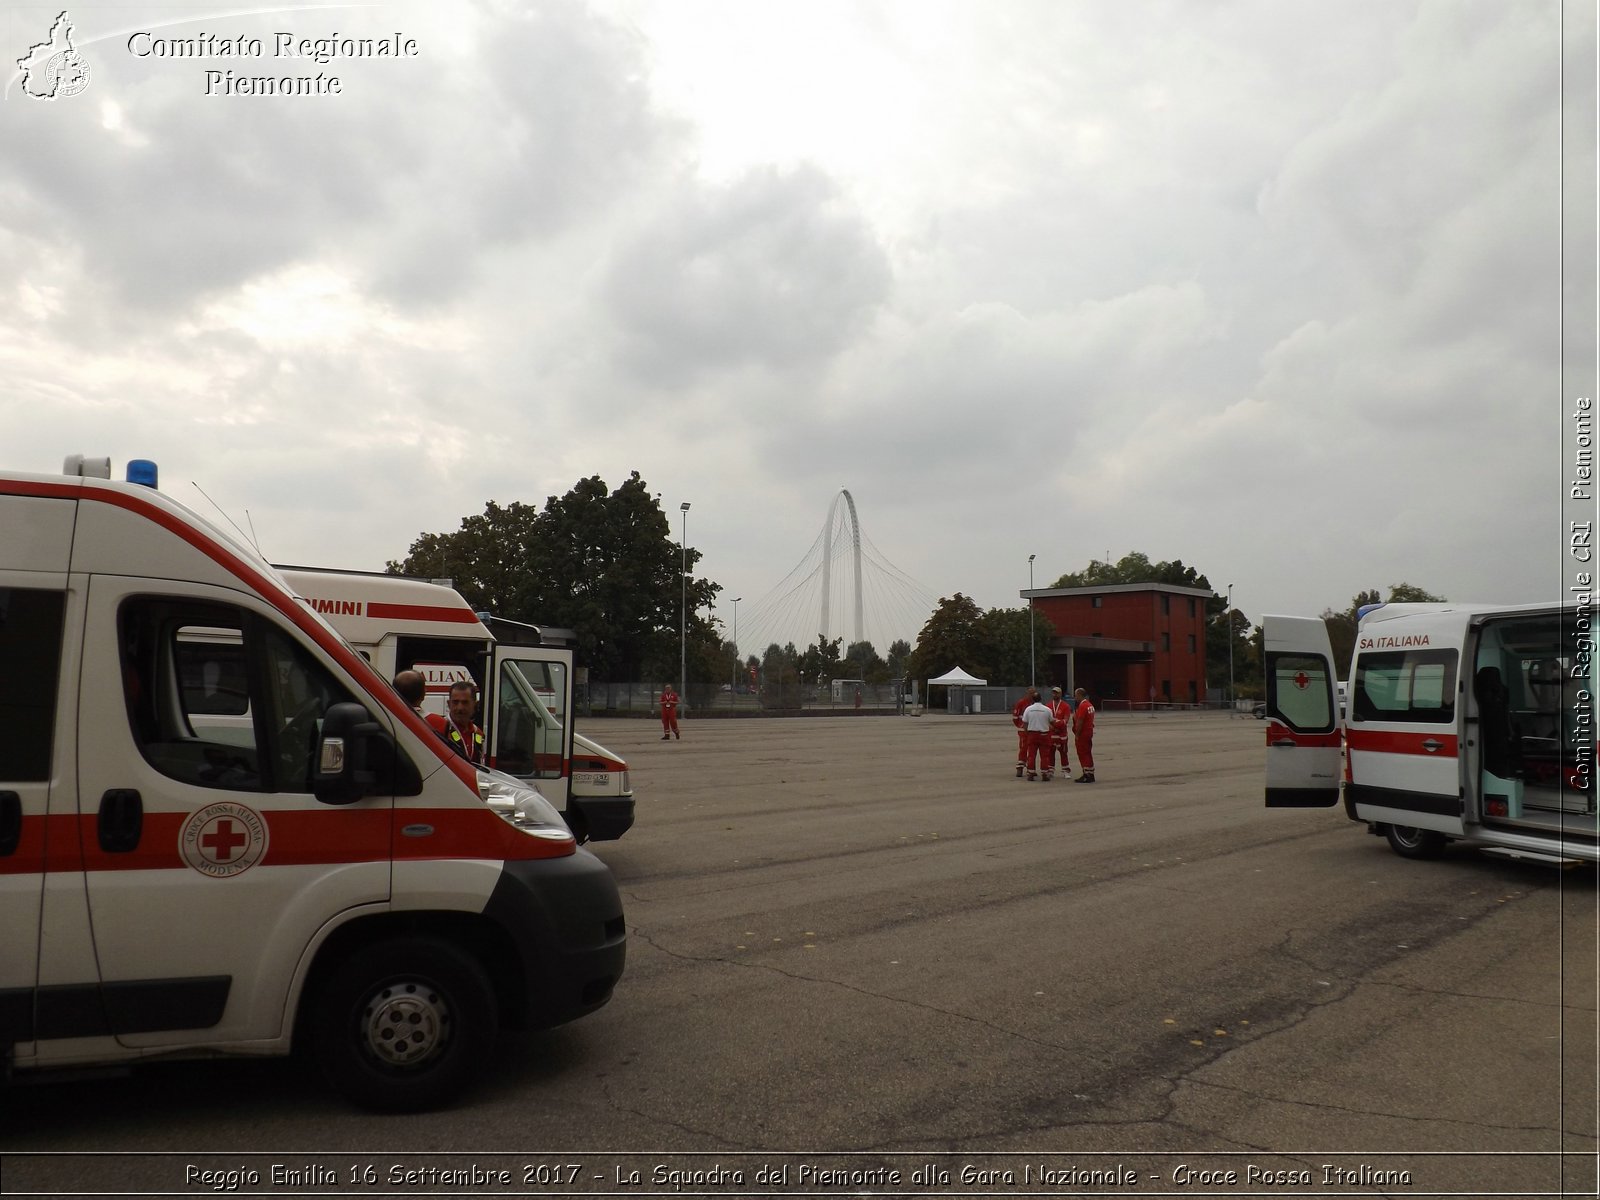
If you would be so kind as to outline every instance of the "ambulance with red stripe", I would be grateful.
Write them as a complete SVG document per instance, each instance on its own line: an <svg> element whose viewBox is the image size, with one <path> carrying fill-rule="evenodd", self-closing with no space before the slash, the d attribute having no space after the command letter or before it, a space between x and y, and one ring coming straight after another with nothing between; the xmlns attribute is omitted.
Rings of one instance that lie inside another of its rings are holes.
<svg viewBox="0 0 1600 1200"><path fill-rule="evenodd" d="M426 711L444 716L451 683L471 682L480 694L479 722L485 729L490 765L532 784L560 811L580 843L619 839L634 823L634 802L626 760L574 730L572 634L490 616L486 621L451 587L410 577L280 566L284 579L388 679L403 669L418 669L427 681Z"/></svg>
<svg viewBox="0 0 1600 1200"><path fill-rule="evenodd" d="M303 1047L352 1101L378 1109L413 1110L447 1103L488 1064L498 1028L553 1026L604 1006L624 968L625 926L618 890L607 868L579 846L554 809L530 788L467 765L255 551L158 491L153 463L129 463L129 482L111 482L109 460L71 458L63 477L0 473L0 658L8 672L0 750L0 1063L8 1076L56 1067L118 1066L167 1057L285 1054Z"/></svg>
<svg viewBox="0 0 1600 1200"><path fill-rule="evenodd" d="M1451 841L1506 855L1553 862L1600 861L1597 833L1595 699L1600 690L1588 596L1581 607L1382 603L1361 609L1349 672L1346 710L1341 718L1335 687L1337 675L1326 627L1321 618L1263 617L1267 688L1266 802L1269 807L1332 807L1342 798L1346 813L1407 858L1433 857Z"/></svg>

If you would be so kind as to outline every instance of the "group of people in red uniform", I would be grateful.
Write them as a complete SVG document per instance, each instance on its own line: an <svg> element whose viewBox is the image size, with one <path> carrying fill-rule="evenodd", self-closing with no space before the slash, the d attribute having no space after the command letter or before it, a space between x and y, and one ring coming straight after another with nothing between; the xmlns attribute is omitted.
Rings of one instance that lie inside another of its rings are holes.
<svg viewBox="0 0 1600 1200"><path fill-rule="evenodd" d="M1053 780L1058 759L1063 778L1071 778L1068 744L1069 733L1076 750L1080 771L1076 783L1095 783L1092 747L1095 710L1084 689L1075 689L1071 700L1063 699L1063 688L1052 687L1050 702L1043 702L1037 689L1030 687L1013 707L1013 720L1018 732L1016 778Z"/></svg>

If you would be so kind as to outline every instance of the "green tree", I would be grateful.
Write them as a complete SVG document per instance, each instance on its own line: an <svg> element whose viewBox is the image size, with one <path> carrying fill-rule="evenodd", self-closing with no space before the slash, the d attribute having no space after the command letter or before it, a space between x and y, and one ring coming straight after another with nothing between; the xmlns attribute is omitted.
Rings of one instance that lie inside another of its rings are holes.
<svg viewBox="0 0 1600 1200"><path fill-rule="evenodd" d="M447 579L477 610L522 620L521 595L528 549L535 541L539 509L519 502L503 507L490 500L482 514L465 517L456 533L426 533L418 536L404 560L387 564L388 572L432 579Z"/></svg>
<svg viewBox="0 0 1600 1200"><path fill-rule="evenodd" d="M850 678L857 678L874 683L886 682L889 676L887 665L869 641L852 642L847 648L841 666L843 677Z"/></svg>
<svg viewBox="0 0 1600 1200"><path fill-rule="evenodd" d="M907 663L912 651L911 644L904 639L895 639L890 646L885 665L889 678L907 678Z"/></svg>
<svg viewBox="0 0 1600 1200"><path fill-rule="evenodd" d="M1141 552L1131 552L1114 564L1107 561L1093 561L1081 571L1064 574L1051 586L1055 588L1073 588L1149 582L1211 590L1211 586L1205 576L1178 560L1155 562Z"/></svg>
<svg viewBox="0 0 1600 1200"><path fill-rule="evenodd" d="M987 669L983 676L993 684L1018 685L1031 682L1030 666L1041 666L1047 659L1050 642L1054 635L1053 626L1042 613L1033 613L1030 627L1030 610L1025 607L1016 609L993 609L985 613L980 620L983 659Z"/></svg>
<svg viewBox="0 0 1600 1200"><path fill-rule="evenodd" d="M968 597L958 593L949 599L942 598L919 633L917 644L908 659L908 677L925 678L938 676L958 666L979 677L987 677L988 668L981 622L982 610Z"/></svg>
<svg viewBox="0 0 1600 1200"><path fill-rule="evenodd" d="M802 700L798 668L799 654L792 642L782 647L774 643L769 645L761 660L761 703L764 708L798 708Z"/></svg>
<svg viewBox="0 0 1600 1200"><path fill-rule="evenodd" d="M1230 672L1229 644L1230 626L1232 638L1232 675L1235 694L1252 694L1260 678L1259 655L1251 650L1252 625L1246 616L1237 609L1228 610L1225 597L1212 597L1216 602L1216 612L1212 612L1212 601L1207 601L1207 685L1220 688L1226 693Z"/></svg>
<svg viewBox="0 0 1600 1200"><path fill-rule="evenodd" d="M842 637L830 641L819 633L817 644L809 647L799 656L797 667L801 681L808 687L821 688L831 679L845 676L841 666L841 655Z"/></svg>
<svg viewBox="0 0 1600 1200"><path fill-rule="evenodd" d="M565 496L548 498L543 512L518 502L503 508L490 501L483 514L464 518L457 533L420 535L404 560L387 564L392 573L449 578L473 607L526 622L572 628L578 637L577 655L596 679L677 679L680 656L687 657L689 648L710 645L714 661L717 635L707 612L721 586L692 576L700 552L683 549L674 541L668 519L636 471L613 492L598 475L581 480ZM697 677L711 678L716 668L703 665L704 649L696 649ZM688 607L686 642L680 647L685 599ZM690 571L686 585L682 573L685 557Z"/></svg>

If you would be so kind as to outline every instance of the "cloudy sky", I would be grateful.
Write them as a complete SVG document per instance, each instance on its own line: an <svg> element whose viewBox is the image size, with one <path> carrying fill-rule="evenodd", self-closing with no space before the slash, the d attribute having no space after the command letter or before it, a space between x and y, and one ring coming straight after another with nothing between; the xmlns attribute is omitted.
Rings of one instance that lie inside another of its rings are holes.
<svg viewBox="0 0 1600 1200"><path fill-rule="evenodd" d="M1317 611L1404 579L1457 599L1542 600L1562 590L1572 396L1594 387L1594 6L1564 0L531 0L525 3L278 8L102 3L68 10L88 86L41 101L12 70L0 110L0 440L8 467L52 473L72 451L157 459L165 491L210 514L196 484L279 561L373 569L493 501L538 503L592 474L617 485L636 469L704 557L702 571L758 612L809 553L840 488L849 488L870 545L932 597L963 591L985 607L1016 606L1034 553L1036 582L1133 550L1194 565L1249 614ZM276 54L278 36L412 39L414 56L324 62ZM339 77L338 95L207 95L242 77L317 75ZM60 8L17 4L0 16L10 63L48 35ZM205 39L260 38L260 56L179 56Z"/></svg>

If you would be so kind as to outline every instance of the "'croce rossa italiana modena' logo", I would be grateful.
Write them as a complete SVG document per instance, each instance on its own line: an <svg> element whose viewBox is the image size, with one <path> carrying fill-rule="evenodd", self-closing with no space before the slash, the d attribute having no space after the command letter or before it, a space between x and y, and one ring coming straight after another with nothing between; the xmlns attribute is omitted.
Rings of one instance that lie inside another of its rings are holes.
<svg viewBox="0 0 1600 1200"><path fill-rule="evenodd" d="M20 86L24 93L36 99L54 100L78 94L89 85L90 70L82 55L75 47L72 40L73 27L66 11L62 11L50 28L48 40L33 44L17 62L21 72Z"/></svg>
<svg viewBox="0 0 1600 1200"><path fill-rule="evenodd" d="M243 805L229 802L211 804L194 813L184 822L180 835L180 852L190 867L203 874L215 878L225 878L242 873L261 860L267 851L268 831L261 814Z"/></svg>

